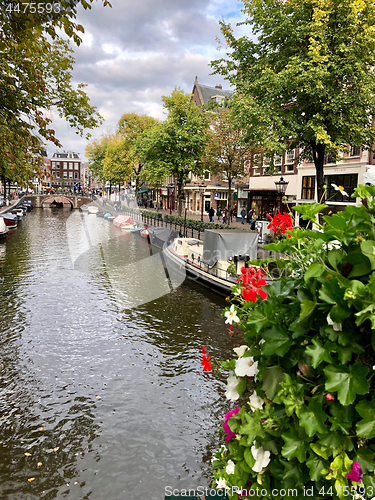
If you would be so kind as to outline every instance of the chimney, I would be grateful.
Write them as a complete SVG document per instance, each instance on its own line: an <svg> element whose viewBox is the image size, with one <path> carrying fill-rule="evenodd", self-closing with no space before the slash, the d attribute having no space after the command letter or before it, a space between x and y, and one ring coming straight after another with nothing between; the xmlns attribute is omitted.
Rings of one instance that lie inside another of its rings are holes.
<svg viewBox="0 0 375 500"><path fill-rule="evenodd" d="M220 89L222 89L222 85L221 84L217 84L216 86L215 84L215 88Z"/></svg>

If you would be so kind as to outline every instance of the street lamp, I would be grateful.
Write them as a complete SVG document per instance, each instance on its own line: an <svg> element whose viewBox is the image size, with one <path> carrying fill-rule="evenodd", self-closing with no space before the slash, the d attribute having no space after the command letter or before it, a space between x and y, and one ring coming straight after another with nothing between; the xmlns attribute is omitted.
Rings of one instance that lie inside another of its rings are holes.
<svg viewBox="0 0 375 500"><path fill-rule="evenodd" d="M174 189L174 184L171 183L168 187L168 194L170 189L169 200L169 204L170 212L170 216L172 213L172 193Z"/></svg>
<svg viewBox="0 0 375 500"><path fill-rule="evenodd" d="M276 189L278 193L279 194L280 194L282 198L285 194L289 182L284 180L285 179L281 176L279 180L280 181L275 181Z"/></svg>
<svg viewBox="0 0 375 500"><path fill-rule="evenodd" d="M203 212L204 198L204 194L206 187L206 185L202 182L201 186L200 184L199 187L199 191L201 198L201 222L203 222Z"/></svg>

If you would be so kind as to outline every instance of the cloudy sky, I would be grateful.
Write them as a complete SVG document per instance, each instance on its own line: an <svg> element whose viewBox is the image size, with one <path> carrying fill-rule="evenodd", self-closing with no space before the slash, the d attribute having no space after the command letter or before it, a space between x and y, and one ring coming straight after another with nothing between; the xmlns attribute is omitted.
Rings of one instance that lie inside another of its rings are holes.
<svg viewBox="0 0 375 500"><path fill-rule="evenodd" d="M210 76L211 70L209 62L224 55L224 51L220 52L216 37L220 37L219 20L223 19L234 25L245 17L241 11L243 4L238 0L111 0L112 8L102 6L102 2L97 0L90 11L79 10L78 22L84 26L83 42L75 51L76 64L73 73L74 81L88 84L87 91L92 105L96 106L105 120L104 124L92 132L93 137L100 137L103 133L115 130L116 124L123 113L132 112L151 115L160 119L164 118L161 96L170 94L176 85L186 92L192 92L195 75L202 84L212 86L221 83L224 90L230 87L220 76ZM80 153L83 159L87 141L79 137L64 121L56 118L52 112L56 133L65 150L70 150ZM46 148L50 156L56 149L50 145Z"/></svg>

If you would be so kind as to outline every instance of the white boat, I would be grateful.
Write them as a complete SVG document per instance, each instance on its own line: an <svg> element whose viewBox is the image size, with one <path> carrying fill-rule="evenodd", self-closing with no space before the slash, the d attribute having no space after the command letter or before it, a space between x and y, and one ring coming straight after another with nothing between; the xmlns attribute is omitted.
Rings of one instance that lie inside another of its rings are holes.
<svg viewBox="0 0 375 500"><path fill-rule="evenodd" d="M91 214L97 214L99 212L99 208L93 205L89 206L88 207L88 213Z"/></svg>
<svg viewBox="0 0 375 500"><path fill-rule="evenodd" d="M83 205L80 207L81 211L88 212L88 206L84 204L85 205Z"/></svg>
<svg viewBox="0 0 375 500"><path fill-rule="evenodd" d="M8 228L5 224L4 220L1 216L0 221L0 240L3 239L5 239L8 235Z"/></svg>
<svg viewBox="0 0 375 500"><path fill-rule="evenodd" d="M258 234L242 230L205 230L204 235L204 241L193 238L175 238L172 243L164 248L163 252L168 268L196 281L217 293L227 296L231 293L231 288L236 282L236 278L228 270L229 265L234 264L237 275L241 274L241 268L247 265L247 261L257 259Z"/></svg>
<svg viewBox="0 0 375 500"><path fill-rule="evenodd" d="M125 231L130 231L136 228L137 228L137 224L135 223L133 224L128 224L121 226L121 229Z"/></svg>

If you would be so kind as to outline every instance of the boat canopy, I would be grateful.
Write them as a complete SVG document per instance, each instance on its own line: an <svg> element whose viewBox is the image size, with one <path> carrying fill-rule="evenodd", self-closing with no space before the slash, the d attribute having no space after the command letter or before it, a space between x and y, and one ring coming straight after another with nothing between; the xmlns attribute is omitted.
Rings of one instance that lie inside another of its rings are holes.
<svg viewBox="0 0 375 500"><path fill-rule="evenodd" d="M243 260L246 255L246 260L253 260L257 258L258 235L259 234L242 230L209 230L205 229L204 236L203 256L200 260L209 267L213 267L217 261L222 260L227 261L236 256Z"/></svg>
<svg viewBox="0 0 375 500"><path fill-rule="evenodd" d="M120 215L113 220L113 224L118 227L121 227L127 225L131 225L136 224L130 216Z"/></svg>

